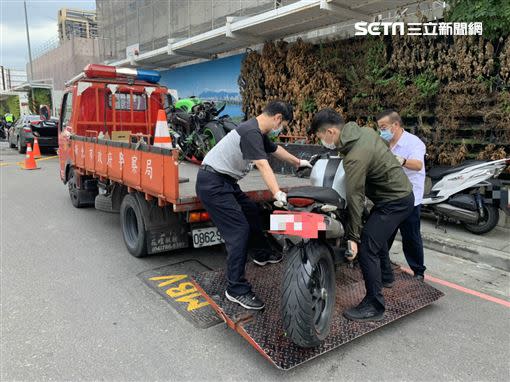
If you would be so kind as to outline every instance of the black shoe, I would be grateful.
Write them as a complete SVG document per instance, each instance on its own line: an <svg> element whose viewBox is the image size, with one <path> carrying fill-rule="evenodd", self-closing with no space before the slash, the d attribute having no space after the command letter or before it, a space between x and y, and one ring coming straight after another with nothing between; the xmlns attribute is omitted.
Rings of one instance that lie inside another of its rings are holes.
<svg viewBox="0 0 510 382"><path fill-rule="evenodd" d="M384 288L392 288L394 286L395 282L396 281L391 281L387 282L383 281L382 284Z"/></svg>
<svg viewBox="0 0 510 382"><path fill-rule="evenodd" d="M419 281L422 281L423 283L424 279L424 275L420 274L415 274L414 277L416 279Z"/></svg>
<svg viewBox="0 0 510 382"><path fill-rule="evenodd" d="M283 258L283 254L271 252L270 254L263 258L253 259L254 263L260 266L263 266L269 264L275 264L281 262Z"/></svg>
<svg viewBox="0 0 510 382"><path fill-rule="evenodd" d="M228 300L236 303L240 305L246 309L256 310L260 310L264 308L265 304L251 291L246 294L237 296L232 295L225 291L225 294Z"/></svg>
<svg viewBox="0 0 510 382"><path fill-rule="evenodd" d="M383 320L384 316L384 311L378 309L365 299L357 306L349 309L343 312L343 316L348 319L354 321L364 322L369 321L378 321Z"/></svg>

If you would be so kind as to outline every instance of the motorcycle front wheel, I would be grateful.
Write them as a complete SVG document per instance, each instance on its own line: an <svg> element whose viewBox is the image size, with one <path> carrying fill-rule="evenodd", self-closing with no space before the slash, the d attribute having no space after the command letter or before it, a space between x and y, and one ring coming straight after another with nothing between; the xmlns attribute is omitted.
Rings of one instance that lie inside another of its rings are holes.
<svg viewBox="0 0 510 382"><path fill-rule="evenodd" d="M499 210L497 207L489 205L483 205L484 213L484 217L479 219L481 220L477 224L473 224L465 223L463 224L466 230L472 233L477 234L484 234L489 232L497 226L499 219Z"/></svg>
<svg viewBox="0 0 510 382"><path fill-rule="evenodd" d="M283 280L281 303L283 323L285 334L297 345L303 347L313 347L318 345L329 335L332 315L334 309L336 292L335 279L335 269L331 253L325 244L315 241L309 241L308 243L294 246L290 251Z"/></svg>

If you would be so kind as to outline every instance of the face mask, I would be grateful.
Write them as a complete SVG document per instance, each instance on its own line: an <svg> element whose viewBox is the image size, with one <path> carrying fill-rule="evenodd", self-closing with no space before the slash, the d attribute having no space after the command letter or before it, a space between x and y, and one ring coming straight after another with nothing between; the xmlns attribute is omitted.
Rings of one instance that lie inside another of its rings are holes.
<svg viewBox="0 0 510 382"><path fill-rule="evenodd" d="M381 138L385 140L386 141L391 141L393 137L393 133L388 129L383 129L385 130L381 130L380 133Z"/></svg>
<svg viewBox="0 0 510 382"><path fill-rule="evenodd" d="M272 129L269 133L269 136L273 138L276 137L278 137L281 132L282 132L283 128L283 127L281 124L277 129L273 130Z"/></svg>
<svg viewBox="0 0 510 382"><path fill-rule="evenodd" d="M322 139L321 140L321 144L328 149L333 150L337 149L336 148L336 145L333 143L328 143L324 141L326 140Z"/></svg>

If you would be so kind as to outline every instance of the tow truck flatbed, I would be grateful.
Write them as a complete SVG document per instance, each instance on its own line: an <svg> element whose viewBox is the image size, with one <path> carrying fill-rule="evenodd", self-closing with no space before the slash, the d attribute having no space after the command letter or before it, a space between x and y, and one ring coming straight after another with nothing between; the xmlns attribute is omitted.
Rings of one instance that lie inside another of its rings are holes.
<svg viewBox="0 0 510 382"><path fill-rule="evenodd" d="M254 291L266 304L264 311L249 311L225 299L226 279L223 270L206 271L192 275L195 286L230 328L243 336L258 352L279 369L288 370L345 344L357 338L429 305L443 296L442 292L402 271L395 268L395 285L390 289L384 288L384 295L386 302L386 310L384 320L376 322L359 322L349 321L341 315L344 310L358 304L365 295L364 283L359 267L342 266L336 275L336 300L330 334L318 347L302 348L294 344L284 333L280 308L281 285L284 268L283 262L269 267L260 267L251 263L247 268L246 276L252 285Z"/></svg>
<svg viewBox="0 0 510 382"><path fill-rule="evenodd" d="M189 182L179 183L179 197L173 209L177 211L200 209L200 203L196 195L195 188L195 182L199 167L195 164L187 162L181 162L179 165L179 177L190 179ZM254 168L246 177L239 181L239 186L252 200L259 201L270 201L273 199L265 184L259 171ZM294 187L311 185L309 179L301 178L289 175L275 174L279 185L284 191Z"/></svg>

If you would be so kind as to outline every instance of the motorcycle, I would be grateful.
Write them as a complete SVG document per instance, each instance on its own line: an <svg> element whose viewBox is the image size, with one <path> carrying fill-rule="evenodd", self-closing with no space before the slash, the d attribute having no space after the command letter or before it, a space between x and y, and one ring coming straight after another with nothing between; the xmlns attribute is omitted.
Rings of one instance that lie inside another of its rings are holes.
<svg viewBox="0 0 510 382"><path fill-rule="evenodd" d="M222 116L218 118L218 116L224 109L226 105L217 108L215 103L211 101L201 101L195 98L180 100L174 105L168 108L167 115L171 134L177 147L182 151L182 158L195 162L201 162L209 150L223 138L229 131L234 130L236 126L230 119L228 115Z"/></svg>
<svg viewBox="0 0 510 382"><path fill-rule="evenodd" d="M282 288L281 307L285 333L297 345L303 347L313 347L321 343L329 334L336 293L335 270L343 264L352 264L347 260L353 257L352 252L347 246L344 229L347 219L347 210L344 167L339 157L325 157L318 155L311 158L310 162L313 166L310 176L312 186L297 187L290 190L287 195L287 205L275 201L275 206L281 208L270 215L270 233L284 241L283 251L287 259Z"/></svg>
<svg viewBox="0 0 510 382"><path fill-rule="evenodd" d="M422 211L424 215L428 214L436 216L438 225L442 222L453 222L462 224L466 230L475 234L483 234L489 232L498 224L499 216L499 201L484 197L486 189L498 184L496 179L510 163L510 158L492 161L469 161L454 167L443 166L432 168L426 173L431 183L430 190L427 190L422 203ZM508 214L507 208L501 207Z"/></svg>
<svg viewBox="0 0 510 382"><path fill-rule="evenodd" d="M3 121L0 128L0 139L4 140L8 139L8 135L9 131L13 124L12 122L7 122Z"/></svg>

